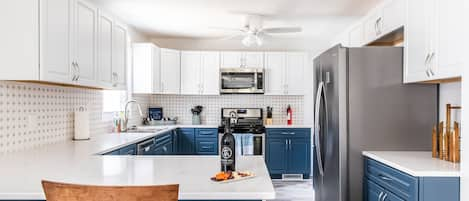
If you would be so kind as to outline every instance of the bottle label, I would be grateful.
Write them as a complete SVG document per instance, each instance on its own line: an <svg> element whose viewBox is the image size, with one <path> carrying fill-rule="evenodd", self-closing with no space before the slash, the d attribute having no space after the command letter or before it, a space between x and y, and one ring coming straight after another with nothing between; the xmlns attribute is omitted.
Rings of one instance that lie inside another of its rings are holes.
<svg viewBox="0 0 469 201"><path fill-rule="evenodd" d="M221 157L224 159L229 159L231 158L233 153L231 148L229 147L223 147L221 153Z"/></svg>

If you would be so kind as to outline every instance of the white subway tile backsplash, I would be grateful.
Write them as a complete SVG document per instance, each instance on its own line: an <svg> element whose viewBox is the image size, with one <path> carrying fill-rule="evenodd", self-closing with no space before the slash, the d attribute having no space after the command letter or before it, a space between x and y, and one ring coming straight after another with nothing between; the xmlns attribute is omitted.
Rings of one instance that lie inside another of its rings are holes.
<svg viewBox="0 0 469 201"><path fill-rule="evenodd" d="M157 107L163 107L163 112L165 117L178 117L178 123L185 124L192 124L192 116L190 109L196 105L200 105L204 107L201 117L203 124L219 124L220 122L221 108L233 107L234 108L264 108L264 117L265 115L267 106L273 107L273 118L274 124L286 124L286 109L288 105L291 105L293 112L293 120L294 124L304 124L304 96L275 96L253 95L233 95L211 96L199 96L195 95L191 96L171 95L152 95L150 99L150 106Z"/></svg>

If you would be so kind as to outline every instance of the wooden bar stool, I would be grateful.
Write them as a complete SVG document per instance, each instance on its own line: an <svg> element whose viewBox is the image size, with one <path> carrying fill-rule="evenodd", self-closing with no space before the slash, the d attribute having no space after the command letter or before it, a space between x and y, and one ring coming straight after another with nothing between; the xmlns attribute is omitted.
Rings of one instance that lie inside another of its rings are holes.
<svg viewBox="0 0 469 201"><path fill-rule="evenodd" d="M61 183L42 180L42 184L47 201L178 201L178 195L179 185L142 186L103 186L81 185Z"/></svg>

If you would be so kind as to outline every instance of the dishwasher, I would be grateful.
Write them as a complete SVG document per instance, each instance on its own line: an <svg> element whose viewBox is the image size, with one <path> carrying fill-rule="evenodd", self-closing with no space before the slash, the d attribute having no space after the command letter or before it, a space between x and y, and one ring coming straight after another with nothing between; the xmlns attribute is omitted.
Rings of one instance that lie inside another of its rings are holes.
<svg viewBox="0 0 469 201"><path fill-rule="evenodd" d="M153 148L155 144L155 141L153 137L152 139L146 140L141 142L137 144L137 155L152 155L153 153Z"/></svg>

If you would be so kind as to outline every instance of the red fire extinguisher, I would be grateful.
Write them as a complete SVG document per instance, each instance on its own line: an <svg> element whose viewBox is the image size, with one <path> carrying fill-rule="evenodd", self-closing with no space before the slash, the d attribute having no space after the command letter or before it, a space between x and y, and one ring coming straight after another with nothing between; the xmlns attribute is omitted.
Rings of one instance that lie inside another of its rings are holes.
<svg viewBox="0 0 469 201"><path fill-rule="evenodd" d="M287 125L292 125L292 110L290 105L288 105L287 110Z"/></svg>

